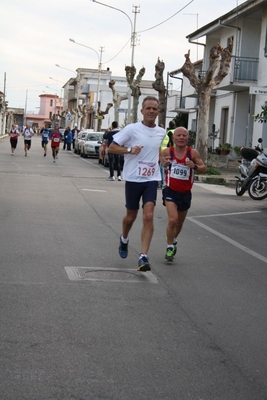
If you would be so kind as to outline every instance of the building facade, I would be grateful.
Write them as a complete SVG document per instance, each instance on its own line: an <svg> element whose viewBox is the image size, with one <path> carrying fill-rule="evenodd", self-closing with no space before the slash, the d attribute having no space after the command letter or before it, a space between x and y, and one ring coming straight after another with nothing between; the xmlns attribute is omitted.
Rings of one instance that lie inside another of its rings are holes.
<svg viewBox="0 0 267 400"><path fill-rule="evenodd" d="M262 137L267 148L267 125L255 122L253 116L261 112L261 107L267 104L267 0L255 0L246 2L187 36L190 43L204 47L203 60L195 66L196 74L205 74L209 66L209 56L211 48L219 42L223 48L227 47L232 40L233 44L232 59L229 73L219 85L213 88L210 104L209 126L210 138L209 146L212 146L212 132L216 133L215 146L228 142L233 146L256 146L258 138ZM183 91L182 96L186 98L185 108L189 115L189 129L196 125L198 103L194 89L190 84L187 78L184 78Z"/></svg>

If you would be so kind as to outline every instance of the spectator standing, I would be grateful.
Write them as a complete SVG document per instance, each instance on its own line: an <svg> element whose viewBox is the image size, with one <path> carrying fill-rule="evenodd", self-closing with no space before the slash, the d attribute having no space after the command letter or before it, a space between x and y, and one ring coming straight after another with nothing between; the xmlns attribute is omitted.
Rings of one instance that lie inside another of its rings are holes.
<svg viewBox="0 0 267 400"><path fill-rule="evenodd" d="M67 150L70 151L71 151L71 145L73 142L73 135L71 130L69 129L66 140L67 144Z"/></svg>
<svg viewBox="0 0 267 400"><path fill-rule="evenodd" d="M78 134L80 131L77 126L77 124L75 124L75 126L73 130L72 131L72 137L73 151L75 148L75 141L77 140Z"/></svg>
<svg viewBox="0 0 267 400"><path fill-rule="evenodd" d="M173 134L176 126L174 121L172 119L169 123L169 126L167 130L167 134L169 137L169 143L168 147L173 146L174 146L173 139Z"/></svg>
<svg viewBox="0 0 267 400"><path fill-rule="evenodd" d="M143 115L143 121L127 125L125 128L113 136L113 141L109 148L110 152L116 154L124 154L125 159L124 163L123 176L125 181L126 214L123 219L122 224L122 235L120 236L119 253L122 258L126 258L128 254L128 248L129 240L128 235L137 216L140 205L140 201L142 198L143 214L143 225L141 235L141 251L138 262L138 271L149 271L151 267L147 254L150 246L154 230L153 220L154 218L154 209L156 202L158 181L160 180L159 157L164 166L165 161L161 156L160 146L166 134L165 130L155 124L159 111L159 106L158 99L153 96L147 96L143 101L141 111Z"/></svg>
<svg viewBox="0 0 267 400"><path fill-rule="evenodd" d="M30 124L26 124L26 126L23 131L22 136L24 136L24 148L25 156L27 156L27 152L30 150L31 146L31 139L34 134L34 133L33 129L28 125Z"/></svg>
<svg viewBox="0 0 267 400"><path fill-rule="evenodd" d="M160 166L161 180L158 185L159 190L160 189L163 189L165 182L165 169L160 162ZM167 132L162 142L161 147L161 152L169 146L169 136Z"/></svg>
<svg viewBox="0 0 267 400"><path fill-rule="evenodd" d="M19 130L17 129L16 125L13 124L11 129L9 133L10 138L11 152L12 157L14 154L14 152L17 146L19 134Z"/></svg>
<svg viewBox="0 0 267 400"><path fill-rule="evenodd" d="M117 177L118 181L121 181L121 177L120 160L121 156L117 154L114 154L108 151L109 164L110 176L106 179L110 181L115 181L114 170L114 165L116 165L117 169ZM108 149L113 140L113 136L117 133L119 132L118 126L118 122L117 121L113 121L110 129L105 132L102 139L106 139L108 142Z"/></svg>
<svg viewBox="0 0 267 400"><path fill-rule="evenodd" d="M67 137L70 131L70 127L68 126L65 131L64 134L64 141L63 150L65 150L67 146Z"/></svg>

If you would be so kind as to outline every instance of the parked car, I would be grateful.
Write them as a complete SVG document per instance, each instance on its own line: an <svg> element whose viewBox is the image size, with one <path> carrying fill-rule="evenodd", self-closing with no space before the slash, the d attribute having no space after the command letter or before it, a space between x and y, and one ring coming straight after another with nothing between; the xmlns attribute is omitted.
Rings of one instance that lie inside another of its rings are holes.
<svg viewBox="0 0 267 400"><path fill-rule="evenodd" d="M81 144L85 138L88 133L88 131L80 131L78 135L76 141L75 139L74 153L79 154L80 154L81 146Z"/></svg>
<svg viewBox="0 0 267 400"><path fill-rule="evenodd" d="M81 146L80 153L81 157L90 157L88 156L94 157L98 157L99 155L99 150L101 143L103 139L103 133L101 132L89 132L84 139L81 144Z"/></svg>

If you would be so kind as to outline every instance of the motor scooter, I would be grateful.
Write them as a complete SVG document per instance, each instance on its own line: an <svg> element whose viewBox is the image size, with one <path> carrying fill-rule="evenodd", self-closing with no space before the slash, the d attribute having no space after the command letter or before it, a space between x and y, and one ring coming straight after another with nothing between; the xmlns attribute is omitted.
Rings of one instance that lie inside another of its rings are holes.
<svg viewBox="0 0 267 400"><path fill-rule="evenodd" d="M242 158L239 168L240 174L239 176L236 176L237 180L236 185L236 195L241 196L248 190L249 195L252 199L257 200L261 200L267 197L267 149L263 149L261 137L258 141L259 143L254 149L246 147L242 147L240 151Z"/></svg>

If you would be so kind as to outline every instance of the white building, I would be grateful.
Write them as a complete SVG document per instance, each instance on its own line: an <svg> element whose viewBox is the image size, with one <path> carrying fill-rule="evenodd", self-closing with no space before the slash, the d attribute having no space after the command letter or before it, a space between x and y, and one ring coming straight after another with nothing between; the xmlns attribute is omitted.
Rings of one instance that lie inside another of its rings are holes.
<svg viewBox="0 0 267 400"><path fill-rule="evenodd" d="M212 92L210 107L209 132L218 131L219 137L215 144L228 142L235 146L249 145L253 146L257 144L258 138L262 137L267 148L267 124L262 124L254 121L253 116L261 112L261 107L267 104L267 0L249 0L227 13L187 36L190 43L200 46L204 46L203 62L195 63L196 74L205 74L209 65L209 56L211 48L219 42L223 48L228 46L230 40L234 41L230 73L223 80ZM187 78L184 78L182 96L187 98L185 109L189 114L189 123L188 128L194 130L197 117L197 103L195 90L190 84ZM211 147L211 138L209 143Z"/></svg>
<svg viewBox="0 0 267 400"><path fill-rule="evenodd" d="M85 105L91 109L91 113L87 123L80 123L85 127L94 127L94 121L93 119L96 114L96 109L97 101L101 101L101 110L105 110L108 103L113 103L113 93L109 86L110 79L115 80L115 85L116 91L122 96L126 95L130 92L127 84L126 77L112 76L112 73L109 69L105 70L101 70L101 74L97 69L92 69L78 68L76 77L69 79L64 86L64 104L63 109L71 112L78 106ZM139 98L138 120L142 120L142 115L140 111L143 99L149 95L158 97L158 92L153 89L152 84L153 81L142 79L140 87L141 95ZM167 107L166 128L170 120L176 116L175 105L181 93L174 91L168 96ZM118 118L119 126L124 126L128 118L128 112L129 100L127 99L122 101L119 107ZM115 112L114 106L110 108L108 115L104 115L102 122L101 130L106 130L115 119ZM133 102L131 98L131 110ZM75 118L73 118L73 124Z"/></svg>

